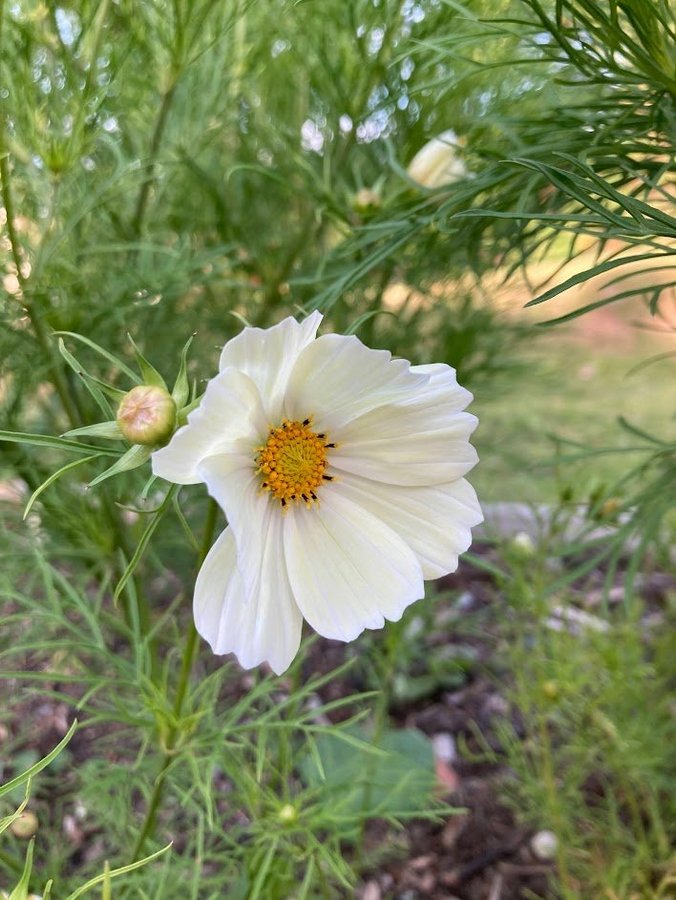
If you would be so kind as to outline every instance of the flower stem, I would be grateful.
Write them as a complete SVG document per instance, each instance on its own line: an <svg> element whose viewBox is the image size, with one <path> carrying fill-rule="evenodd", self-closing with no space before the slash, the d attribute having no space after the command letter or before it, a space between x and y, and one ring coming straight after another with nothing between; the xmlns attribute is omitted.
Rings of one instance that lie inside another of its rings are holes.
<svg viewBox="0 0 676 900"><path fill-rule="evenodd" d="M133 237L140 237L151 189L155 181L158 155L176 88L176 80L175 78L163 95L151 142L147 172L140 189L131 226Z"/></svg>
<svg viewBox="0 0 676 900"><path fill-rule="evenodd" d="M175 755L175 749L181 733L180 720L182 713L198 642L198 635L193 621L191 620L184 647L180 674L173 706L174 722L169 730L166 740L166 746L159 772L150 797L144 822L134 847L132 863L140 859L146 842L154 831L159 810L163 797L166 774ZM201 566L213 542L213 537L218 514L218 506L210 497L205 523L202 545L198 560L198 568Z"/></svg>

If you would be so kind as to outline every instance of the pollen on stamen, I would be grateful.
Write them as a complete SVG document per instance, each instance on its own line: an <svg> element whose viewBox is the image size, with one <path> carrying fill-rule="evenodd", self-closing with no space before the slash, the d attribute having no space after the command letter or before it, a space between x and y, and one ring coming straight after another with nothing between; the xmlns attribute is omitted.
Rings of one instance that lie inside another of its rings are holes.
<svg viewBox="0 0 676 900"><path fill-rule="evenodd" d="M333 480L333 476L325 475L328 466L327 451L336 446L327 442L325 434L318 434L311 429L313 417L309 416L302 421L283 419L280 425L269 429L269 436L265 445L255 448L257 468L257 474L261 474L261 489L271 493L274 498L280 501L282 508L286 509L290 503L302 503L309 507L320 501L317 492L324 482Z"/></svg>

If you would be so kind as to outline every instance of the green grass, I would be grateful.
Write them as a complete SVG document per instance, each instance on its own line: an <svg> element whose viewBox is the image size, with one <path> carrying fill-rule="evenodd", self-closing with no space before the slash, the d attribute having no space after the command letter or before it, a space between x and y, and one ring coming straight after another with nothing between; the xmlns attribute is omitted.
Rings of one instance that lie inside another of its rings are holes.
<svg viewBox="0 0 676 900"><path fill-rule="evenodd" d="M558 445L554 437L576 442L591 450L643 447L642 443L619 424L620 416L647 432L668 440L670 423L665 422L665 386L674 381L676 358L666 359L632 372L633 368L665 349L638 335L629 350L595 347L575 341L568 330L558 327L535 343L531 353L531 366L511 376L510 387L494 396L477 390L472 410L480 419L474 442L481 460L471 479L483 501L555 502L564 488L571 488L575 500L585 500L593 489L614 484L639 462L642 452L591 455L578 462L557 462L557 455L576 453L576 448Z"/></svg>

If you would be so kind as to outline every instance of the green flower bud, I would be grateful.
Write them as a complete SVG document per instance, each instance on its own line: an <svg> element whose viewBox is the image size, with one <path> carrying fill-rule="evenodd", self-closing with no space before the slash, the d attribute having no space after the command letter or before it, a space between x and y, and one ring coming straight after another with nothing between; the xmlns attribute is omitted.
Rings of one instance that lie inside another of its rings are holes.
<svg viewBox="0 0 676 900"><path fill-rule="evenodd" d="M153 385L140 385L127 392L120 404L117 412L116 421L124 437L133 444L152 446L166 443L175 429L177 409L174 401L166 389Z"/></svg>
<svg viewBox="0 0 676 900"><path fill-rule="evenodd" d="M24 839L28 839L34 836L38 829L38 819L35 813L27 809L11 823L10 830L17 838Z"/></svg>
<svg viewBox="0 0 676 900"><path fill-rule="evenodd" d="M298 813L296 808L292 804L286 803L278 810L278 817L281 823L287 825L292 824L298 819Z"/></svg>

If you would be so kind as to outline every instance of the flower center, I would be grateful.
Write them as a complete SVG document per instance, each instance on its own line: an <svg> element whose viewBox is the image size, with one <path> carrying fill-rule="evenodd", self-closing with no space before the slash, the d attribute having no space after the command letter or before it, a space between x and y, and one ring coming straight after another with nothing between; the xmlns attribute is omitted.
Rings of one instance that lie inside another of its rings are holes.
<svg viewBox="0 0 676 900"><path fill-rule="evenodd" d="M279 427L271 429L266 444L257 448L258 471L262 477L262 487L273 495L285 508L289 502L304 502L308 507L319 500L316 493L323 482L333 480L331 476L325 474L327 466L327 450L336 446L328 441L325 434L315 433L310 427L312 420L308 418L301 422L284 419Z"/></svg>

